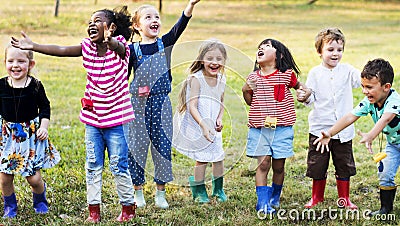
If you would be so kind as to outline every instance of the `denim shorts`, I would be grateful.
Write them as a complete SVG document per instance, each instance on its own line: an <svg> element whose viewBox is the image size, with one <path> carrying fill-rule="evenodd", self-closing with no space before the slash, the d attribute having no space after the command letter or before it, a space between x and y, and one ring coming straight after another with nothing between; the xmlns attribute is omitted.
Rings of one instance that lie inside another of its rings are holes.
<svg viewBox="0 0 400 226"><path fill-rule="evenodd" d="M266 128L250 128L247 139L247 156L250 157L267 156L271 156L275 159L281 159L290 157L294 155L293 148L294 131L292 126L277 126L276 129Z"/></svg>

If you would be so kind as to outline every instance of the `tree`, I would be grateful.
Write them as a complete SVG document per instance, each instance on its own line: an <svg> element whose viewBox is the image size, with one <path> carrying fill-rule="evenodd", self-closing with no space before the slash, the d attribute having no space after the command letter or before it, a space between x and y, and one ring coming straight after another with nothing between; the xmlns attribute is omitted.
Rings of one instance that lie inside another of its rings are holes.
<svg viewBox="0 0 400 226"><path fill-rule="evenodd" d="M58 15L59 1L60 0L56 0L55 7L55 11L54 16L57 17Z"/></svg>

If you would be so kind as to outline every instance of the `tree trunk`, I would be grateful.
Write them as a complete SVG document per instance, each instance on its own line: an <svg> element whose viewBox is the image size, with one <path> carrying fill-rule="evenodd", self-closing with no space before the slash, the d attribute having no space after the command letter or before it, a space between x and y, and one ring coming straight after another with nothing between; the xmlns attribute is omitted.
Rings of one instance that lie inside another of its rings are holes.
<svg viewBox="0 0 400 226"><path fill-rule="evenodd" d="M159 11L161 14L162 10L162 0L159 0Z"/></svg>
<svg viewBox="0 0 400 226"><path fill-rule="evenodd" d="M317 1L318 0L310 0L308 3L308 5L311 5Z"/></svg>
<svg viewBox="0 0 400 226"><path fill-rule="evenodd" d="M55 11L54 16L57 17L58 15L59 2L61 1L57 0L56 0L55 7Z"/></svg>

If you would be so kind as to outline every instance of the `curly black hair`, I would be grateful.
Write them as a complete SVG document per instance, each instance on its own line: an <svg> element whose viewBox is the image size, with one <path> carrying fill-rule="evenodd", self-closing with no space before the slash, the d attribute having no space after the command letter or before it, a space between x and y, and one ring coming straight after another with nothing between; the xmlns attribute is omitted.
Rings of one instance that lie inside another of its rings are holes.
<svg viewBox="0 0 400 226"><path fill-rule="evenodd" d="M120 35L122 35L126 40L130 40L131 37L133 32L131 19L131 15L128 10L126 6L119 6L121 7L117 7L112 10L107 9L103 9L95 11L94 13L98 12L102 12L106 15L105 16L109 21L107 25L108 26L110 26L112 22L113 23L115 24L117 28L113 34L114 37Z"/></svg>

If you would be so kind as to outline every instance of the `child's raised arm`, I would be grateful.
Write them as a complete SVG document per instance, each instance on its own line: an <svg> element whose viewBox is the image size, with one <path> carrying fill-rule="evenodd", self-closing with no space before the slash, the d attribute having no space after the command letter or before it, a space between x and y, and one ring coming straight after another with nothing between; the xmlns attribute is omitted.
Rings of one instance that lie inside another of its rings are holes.
<svg viewBox="0 0 400 226"><path fill-rule="evenodd" d="M184 11L184 15L187 17L191 17L192 15L192 14L195 4L196 4L201 0L190 0Z"/></svg>
<svg viewBox="0 0 400 226"><path fill-rule="evenodd" d="M45 54L54 56L71 57L75 57L82 56L82 50L81 45L69 46L48 45L44 45L35 43L23 32L21 32L21 34L23 38L18 40L17 38L13 37L12 38L11 42L12 46L25 50L33 50L33 51Z"/></svg>

